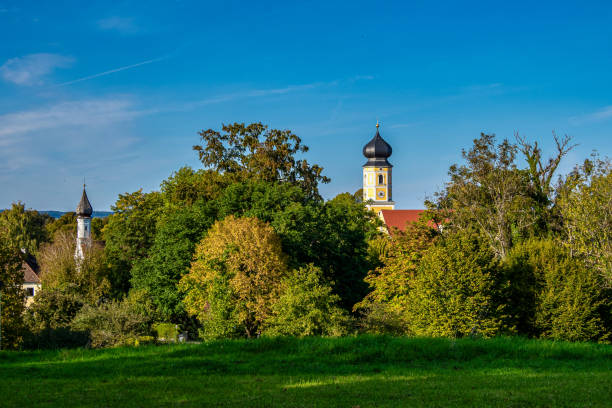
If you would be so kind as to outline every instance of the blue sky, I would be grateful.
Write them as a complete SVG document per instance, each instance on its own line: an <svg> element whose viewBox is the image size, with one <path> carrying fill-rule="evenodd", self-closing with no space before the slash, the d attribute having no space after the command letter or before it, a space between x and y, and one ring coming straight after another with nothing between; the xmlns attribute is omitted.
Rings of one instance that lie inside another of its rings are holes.
<svg viewBox="0 0 612 408"><path fill-rule="evenodd" d="M552 131L573 136L579 146L566 158L561 171L567 171L596 149L604 156L612 153L612 2L360 2L198 2L194 1L140 2L37 2L0 0L0 209L20 200L35 209L73 210L78 201L83 177L87 180L89 195L95 210L107 210L122 192L158 189L160 182L182 165L200 166L191 145L198 143L198 130L220 127L222 123L260 121L273 127L294 130L311 149L306 158L323 166L333 182L321 188L326 198L361 187L362 146L374 135L376 119L381 121L381 135L393 146L394 196L398 208L420 208L424 199L443 186L449 165L460 161L461 150L483 131L511 138L516 131L543 144L545 151L552 153Z"/></svg>

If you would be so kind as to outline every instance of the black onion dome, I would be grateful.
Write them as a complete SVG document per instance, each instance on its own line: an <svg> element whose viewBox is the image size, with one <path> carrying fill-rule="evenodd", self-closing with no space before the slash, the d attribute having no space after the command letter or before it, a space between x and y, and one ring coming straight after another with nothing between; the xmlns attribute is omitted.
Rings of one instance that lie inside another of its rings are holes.
<svg viewBox="0 0 612 408"><path fill-rule="evenodd" d="M369 161L363 166L386 166L390 167L391 165L386 159L391 156L392 152L391 146L380 136L377 124L377 130L375 135L373 139L363 147L363 154Z"/></svg>
<svg viewBox="0 0 612 408"><path fill-rule="evenodd" d="M85 217L89 217L92 215L93 211L92 207L89 201L84 186L81 199L76 209L76 215L79 216Z"/></svg>

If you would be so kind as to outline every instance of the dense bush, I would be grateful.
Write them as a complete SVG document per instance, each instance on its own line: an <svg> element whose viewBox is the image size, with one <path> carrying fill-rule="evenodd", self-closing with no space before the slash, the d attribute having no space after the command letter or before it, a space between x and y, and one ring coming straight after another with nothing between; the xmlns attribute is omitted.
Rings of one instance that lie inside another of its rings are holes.
<svg viewBox="0 0 612 408"><path fill-rule="evenodd" d="M84 305L84 299L78 294L73 291L66 291L56 288L46 288L37 292L33 303L27 310L25 315L27 324L30 331L36 333L43 330L50 329L66 328L70 326L71 322Z"/></svg>
<svg viewBox="0 0 612 408"><path fill-rule="evenodd" d="M178 341L179 331L177 325L172 323L156 323L151 327L155 333L158 340L165 341L174 342Z"/></svg>
<svg viewBox="0 0 612 408"><path fill-rule="evenodd" d="M340 298L332 293L331 286L324 281L323 274L320 269L312 265L291 272L284 280L284 285L282 294L278 300L272 307L272 316L265 321L264 334L274 336L280 335L295 336L312 336L316 335L333 336L339 336L348 333L350 320L346 312L337 305Z"/></svg>
<svg viewBox="0 0 612 408"><path fill-rule="evenodd" d="M85 331L89 333L91 347L103 347L127 345L137 345L142 341L152 341L151 333L152 316L145 312L137 300L129 297L121 301L112 300L96 306L85 305L72 321L71 328L77 331Z"/></svg>
<svg viewBox="0 0 612 408"><path fill-rule="evenodd" d="M605 288L603 276L595 269L586 267L583 261L570 255L570 251L558 240L548 239L528 241L514 248L507 262L515 286L527 282L532 284L526 286L527 291L509 301L511 311L519 311L529 319L522 322L522 327L528 327L527 332L540 337L575 341L582 340L593 340L598 341L610 339L610 313L612 302L610 290Z"/></svg>
<svg viewBox="0 0 612 408"><path fill-rule="evenodd" d="M406 305L407 320L410 333L419 336L463 337L467 335L494 336L504 329L503 324L504 305L499 303L498 265L493 252L487 244L482 242L477 235L469 234L453 234L441 240L427 252L422 261L409 290Z"/></svg>

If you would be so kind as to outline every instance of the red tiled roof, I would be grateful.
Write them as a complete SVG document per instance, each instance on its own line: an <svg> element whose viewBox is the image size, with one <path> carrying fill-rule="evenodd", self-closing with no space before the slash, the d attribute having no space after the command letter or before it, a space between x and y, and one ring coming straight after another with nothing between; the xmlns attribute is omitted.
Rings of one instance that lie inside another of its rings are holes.
<svg viewBox="0 0 612 408"><path fill-rule="evenodd" d="M405 231L407 222L418 221L419 215L425 211L424 209L417 209L415 210L382 210L382 219L391 233L391 227L395 227L402 231Z"/></svg>

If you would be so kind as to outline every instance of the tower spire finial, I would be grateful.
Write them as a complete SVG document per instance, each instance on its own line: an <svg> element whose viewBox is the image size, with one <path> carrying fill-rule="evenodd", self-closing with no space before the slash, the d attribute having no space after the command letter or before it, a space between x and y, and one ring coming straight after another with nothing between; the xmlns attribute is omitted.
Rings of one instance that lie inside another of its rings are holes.
<svg viewBox="0 0 612 408"><path fill-rule="evenodd" d="M379 126L379 121L377 117L376 129L377 128L378 130Z"/></svg>

